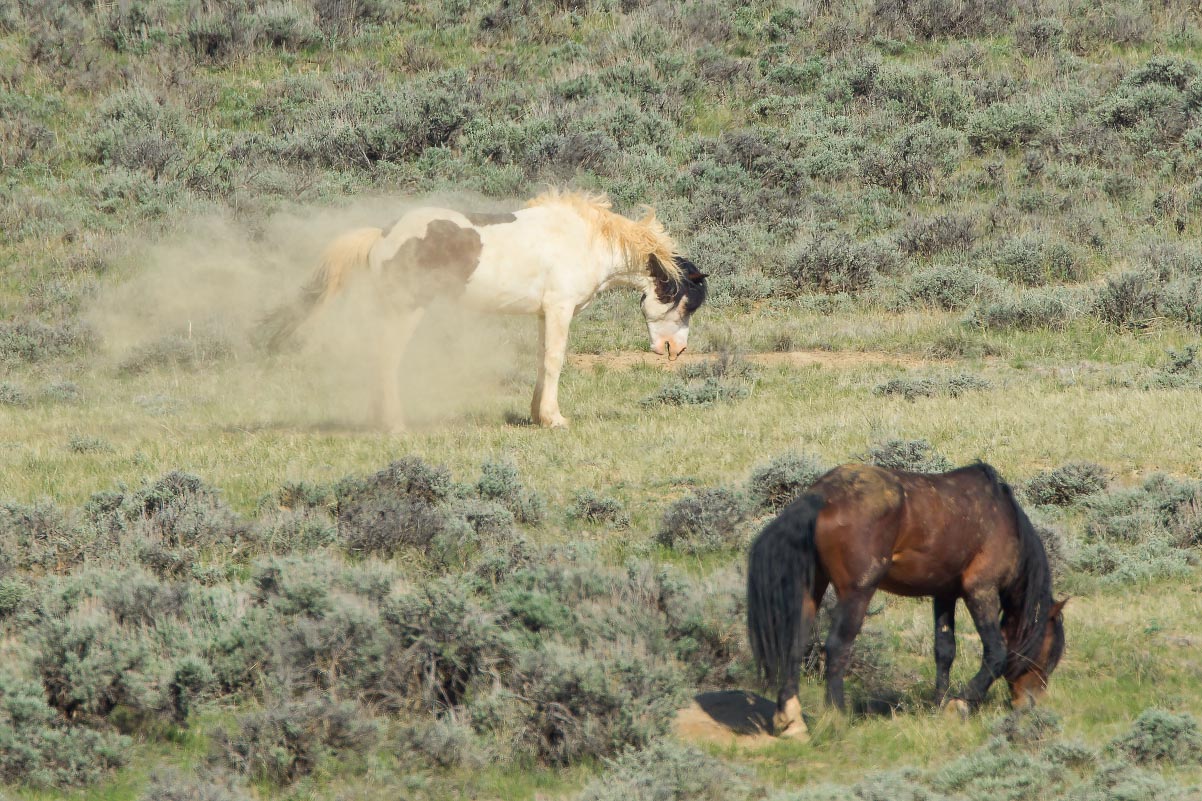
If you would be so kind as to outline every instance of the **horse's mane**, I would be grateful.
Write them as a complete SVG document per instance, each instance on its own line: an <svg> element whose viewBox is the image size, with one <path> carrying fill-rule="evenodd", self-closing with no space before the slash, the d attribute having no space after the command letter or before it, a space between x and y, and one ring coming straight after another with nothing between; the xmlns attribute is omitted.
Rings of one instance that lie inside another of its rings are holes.
<svg viewBox="0 0 1202 801"><path fill-rule="evenodd" d="M1014 642L1009 642L1005 675L1007 679L1014 679L1026 672L1039 659L1049 614L1052 606L1051 570L1044 545L1030 520L1014 496L1012 488L1000 477L992 466L979 462L970 466L982 472L1000 498L1013 508L1019 543L1019 556L1015 579L1009 586L1000 588L1003 611L1002 626L1004 630L1012 619L1016 619ZM1058 636L1049 660L1049 672L1058 660L1063 646L1062 631Z"/></svg>
<svg viewBox="0 0 1202 801"><path fill-rule="evenodd" d="M629 219L612 211L612 203L606 195L562 190L553 188L528 201L527 207L557 205L568 206L593 226L597 235L610 242L623 251L632 269L647 274L651 256L657 259L663 271L672 282L679 284L684 278L675 257L677 250L676 244L655 216L654 209L648 206L642 219L637 221Z"/></svg>

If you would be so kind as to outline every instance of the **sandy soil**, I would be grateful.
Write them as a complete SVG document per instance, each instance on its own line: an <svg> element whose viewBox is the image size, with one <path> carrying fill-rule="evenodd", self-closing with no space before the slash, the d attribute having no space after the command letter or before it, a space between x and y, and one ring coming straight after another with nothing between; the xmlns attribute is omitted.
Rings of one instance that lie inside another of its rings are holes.
<svg viewBox="0 0 1202 801"><path fill-rule="evenodd" d="M743 691L726 691L699 694L693 702L678 713L673 725L673 733L680 739L691 742L714 743L722 745L736 744L741 747L750 748L766 747L779 741L771 733L775 703L761 696Z"/></svg>

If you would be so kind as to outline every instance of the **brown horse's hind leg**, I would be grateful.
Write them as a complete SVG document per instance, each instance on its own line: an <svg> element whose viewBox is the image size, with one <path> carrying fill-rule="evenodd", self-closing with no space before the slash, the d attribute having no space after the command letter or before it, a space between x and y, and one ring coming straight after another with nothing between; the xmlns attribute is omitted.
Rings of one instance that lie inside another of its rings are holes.
<svg viewBox="0 0 1202 801"><path fill-rule="evenodd" d="M854 590L839 598L830 632L825 645L826 671L826 701L842 711L846 710L844 691L844 678L850 659L852 645L861 628L865 616L872 591Z"/></svg>
<svg viewBox="0 0 1202 801"><path fill-rule="evenodd" d="M946 697L950 681L950 671L956 655L955 616L957 596L941 597L937 596L934 600L934 622L935 626L934 643L934 651L936 664L935 699L937 705L942 706Z"/></svg>
<svg viewBox="0 0 1202 801"><path fill-rule="evenodd" d="M965 688L962 699L974 708L983 701L990 687L1003 672L1006 660L1006 647L1000 628L1000 600L996 589L976 591L965 596L965 602L981 637L983 649L982 667Z"/></svg>
<svg viewBox="0 0 1202 801"><path fill-rule="evenodd" d="M800 702L798 698L800 670L804 665L809 647L809 641L815 626L819 606L830 581L819 571L816 576L812 594L802 600L802 616L799 622L800 630L794 639L790 657L790 665L794 667L789 672L778 694L777 709L774 718L774 727L776 735L800 739L808 739L808 729L802 716Z"/></svg>

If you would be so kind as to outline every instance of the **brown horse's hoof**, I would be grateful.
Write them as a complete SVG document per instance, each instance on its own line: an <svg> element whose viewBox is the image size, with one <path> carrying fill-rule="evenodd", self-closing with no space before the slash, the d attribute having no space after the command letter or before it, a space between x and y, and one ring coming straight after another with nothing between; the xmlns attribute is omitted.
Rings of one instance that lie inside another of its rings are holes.
<svg viewBox="0 0 1202 801"><path fill-rule="evenodd" d="M798 742L805 743L809 742L810 738L808 728L803 720L798 719L789 723L783 730L778 729L776 736L782 738L787 738Z"/></svg>
<svg viewBox="0 0 1202 801"><path fill-rule="evenodd" d="M795 697L791 697L786 703L784 710L778 710L774 716L773 723L776 736L788 738L802 742L808 742L810 738L808 730L801 713L801 706L799 700Z"/></svg>
<svg viewBox="0 0 1202 801"><path fill-rule="evenodd" d="M966 720L969 716L971 712L971 708L969 704L962 699L949 699L944 704L942 710L945 716L949 717L953 717L960 720Z"/></svg>

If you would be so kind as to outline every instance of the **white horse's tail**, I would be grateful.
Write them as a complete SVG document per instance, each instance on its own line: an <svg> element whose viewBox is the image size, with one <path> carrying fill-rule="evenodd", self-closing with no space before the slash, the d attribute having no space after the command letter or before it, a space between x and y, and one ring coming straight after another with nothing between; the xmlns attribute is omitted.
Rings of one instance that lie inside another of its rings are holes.
<svg viewBox="0 0 1202 801"><path fill-rule="evenodd" d="M351 274L367 267L370 251L384 233L380 228L360 228L341 235L326 248L319 266L296 299L270 312L260 324L261 340L270 352L278 352L292 337L300 326L342 290Z"/></svg>

